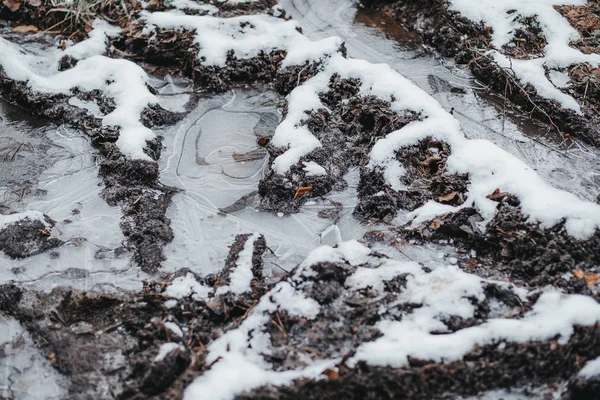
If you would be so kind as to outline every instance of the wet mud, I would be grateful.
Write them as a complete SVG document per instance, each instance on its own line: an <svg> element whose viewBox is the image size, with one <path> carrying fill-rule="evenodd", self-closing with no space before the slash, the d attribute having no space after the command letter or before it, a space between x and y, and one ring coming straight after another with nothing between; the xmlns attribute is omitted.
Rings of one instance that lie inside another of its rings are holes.
<svg viewBox="0 0 600 400"><path fill-rule="evenodd" d="M296 212L308 199L325 195L333 190L344 190L347 185L343 177L351 168L364 166L368 162L370 150L377 141L392 132L420 118L417 114L407 111L403 114L392 111L389 104L374 97L360 94L361 81L353 79L342 79L338 76L332 76L328 91L319 96L325 107L314 112L303 123L320 142L322 146L305 155L284 175L277 174L272 171L259 185L259 193L261 197L261 206L264 210L288 213ZM314 175L307 172L305 165L310 162L315 162L325 169L325 175ZM280 148L268 146L270 163L285 150Z"/></svg>
<svg viewBox="0 0 600 400"><path fill-rule="evenodd" d="M41 221L27 218L0 228L0 250L13 259L17 259L29 257L57 247L63 244L61 240L52 236L51 229L55 222L45 215L45 224Z"/></svg>

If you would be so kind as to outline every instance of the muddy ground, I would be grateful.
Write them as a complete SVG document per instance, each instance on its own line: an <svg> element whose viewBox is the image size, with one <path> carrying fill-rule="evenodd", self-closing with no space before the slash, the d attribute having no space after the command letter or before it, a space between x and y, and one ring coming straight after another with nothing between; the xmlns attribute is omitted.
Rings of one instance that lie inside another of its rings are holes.
<svg viewBox="0 0 600 400"><path fill-rule="evenodd" d="M600 121L598 103L598 72L585 64L572 65L568 72L574 83L569 89L561 89L575 98L582 108L583 115L578 115L574 111L565 109L556 102L541 97L531 85L524 85L517 81L511 73L497 66L484 52L492 48L490 44L490 32L485 26L471 22L453 11L449 11L446 0L360 0L363 5L392 18L410 30L419 34L430 49L446 57L453 57L457 63L467 66L476 78L496 94L511 101L523 115L545 124L550 137L559 143L567 141L574 137L594 146L600 146ZM582 40L573 44L585 52L597 52L597 36L600 26L599 12L600 8L597 2L590 1L587 6L579 7L564 6L559 9L582 35ZM534 18L521 18L527 28L518 32L512 46L498 49L506 55L516 58L532 58L541 53L545 45L545 38L541 35Z"/></svg>
<svg viewBox="0 0 600 400"><path fill-rule="evenodd" d="M406 285L406 275L385 283L383 296L375 296L371 290L349 291L343 283L357 268L345 262L314 264L313 274L299 279L291 272L273 276L264 271L262 257L270 251L263 236L253 241L251 290L239 295L215 293L228 283L250 234L236 236L221 273L202 277L184 269L168 276L160 273L164 245L174 238L166 212L176 191L161 184L157 163L127 160L115 146L119 131L102 127L101 121L68 104L66 96L39 94L0 73L0 94L3 98L55 123L69 123L88 136L101 157L100 175L104 184L103 196L108 203L122 206L121 228L138 266L156 277L136 293L96 293L57 288L48 293L9 284L0 286L0 313L15 317L31 334L44 355L69 381L68 398L180 399L187 384L212 367L205 362L206 347L224 333L239 326L260 299L279 282L288 282L321 305L321 313L312 321L275 311L267 328L274 351L266 359L279 371L302 367L305 359L349 358L359 344L382 336L375 324L387 315L399 319L423 305L393 303ZM334 78L321 98L326 108L313 112L304 123L324 146L304 157L286 176L268 175L258 187L263 211L294 213L309 199L346 188L345 173L352 168L361 169L355 216L368 224L388 224L400 210L413 210L431 200L456 206L465 203L469 176L445 173L445 163L453 149L433 137L398 151L397 156L407 171L404 191L395 191L384 182L381 171L366 166L369 149L380 138L422 117L414 113L392 113L389 103L359 94L360 81ZM495 389L518 388L532 392L541 387L547 394L567 384L565 399L595 399L600 382L576 377L585 362L600 356L600 326L578 327L566 344L551 340L521 344L501 343L473 349L463 360L442 364L413 358L405 368L380 368L360 363L353 369L340 362L339 371L323 370L323 380L301 380L289 387L262 387L238 398L450 399ZM473 207L426 222L417 228L395 227L365 234L364 243L385 241L400 248L406 243L451 242L459 246L459 267L481 276L506 279L532 289L552 284L570 293L586 294L600 300L596 283L600 254L600 234L582 242L566 235L563 222L546 229L527 222L515 197L499 190L489 196L499 203L496 216L483 233L476 227L481 217ZM230 56L225 68L204 67L198 59L191 32L159 30L155 40L140 34L141 26L129 25L121 4L101 11L124 25L128 31L111 42L111 57L128 57L155 75L170 73L192 80L198 96L207 96L240 86L262 84L284 95L319 71L318 64L280 68L284 53L274 51L246 61ZM448 55L469 63L476 77L494 87L506 87L507 77L457 39L467 33L473 46L487 43L485 30L446 12L441 1L428 0L384 6L406 24L415 24L411 12L425 24L419 28L426 41ZM513 87L511 99L542 119L547 113L564 133L578 126L581 139L597 144L592 118L581 120L536 96L529 88ZM60 245L29 220L0 231L0 247L10 257L24 257ZM472 300L477 310L475 318L445 320L450 332L479 324L491 317L490 300L514 310L514 317L522 316L536 300L525 306L509 291L490 283L485 301ZM173 298L164 294L173 281L187 276L211 290L207 298ZM12 12L3 7L0 16L17 24L38 23L49 10L24 4ZM175 123L183 116L155 107L144 111L142 121L149 127ZM268 11L273 4L267 0L235 7L215 1L223 16ZM53 27L74 37L83 36L87 23L72 21ZM94 101L108 113L115 106L98 92L76 93L81 99ZM326 176L307 176L302 163L314 161L325 167ZM258 138L272 161L284 150L271 146L268 136ZM155 161L161 155L160 139L147 145L147 152ZM161 359L155 359L164 343L178 344ZM126 2L128 12L138 11L139 4ZM339 209L321 216L336 221ZM50 27L60 21L49 19L39 28ZM71 68L76 60L65 59L62 68ZM155 2L156 11L168 8L163 3ZM525 42L535 34L522 32ZM543 44L533 42L530 53ZM14 238L27 237L25 244ZM378 268L375 262L365 267Z"/></svg>
<svg viewBox="0 0 600 400"><path fill-rule="evenodd" d="M198 375L210 368L204 361L207 346L222 334L237 327L264 293L273 287L277 280L262 276L262 256L268 246L263 237L254 240L252 290L241 295L217 295L216 290L229 280L228 274L235 268L238 256L250 235L239 235L232 245L224 270L216 276L193 277L202 284L213 288L207 300L197 300L192 296L174 299L165 295L165 289L173 279L193 273L183 270L160 281L147 282L142 292L130 294L87 293L58 288L49 293L38 292L9 285L0 286L0 311L18 319L31 334L53 366L69 379L69 399L100 398L179 399L184 388ZM577 379L576 374L585 362L600 355L600 325L577 329L568 342L560 344L553 340L523 344L499 343L474 349L462 361L439 364L428 360L410 359L410 365L400 369L373 367L360 363L352 369L340 362L339 371L323 370L324 381L301 380L291 387L264 387L237 397L251 399L346 398L449 399L461 395L474 395L482 391L523 386L533 390L540 387L555 388L568 382L568 394L563 398L592 399L598 381ZM275 311L267 328L274 349L266 359L279 371L301 367L305 359L349 358L358 344L375 339L381 335L375 325L382 317L393 315L400 319L421 304L398 304L395 300L406 284L406 277L402 275L386 283L383 296L377 296L369 290L348 291L343 283L357 268L345 262L313 264L311 274L300 278L292 271L280 278L303 291L304 295L321 304L321 313L312 321ZM486 289L487 298L482 302L473 299L477 312L473 319L465 320L458 318L446 321L450 332L477 324L489 318L491 300L513 308L517 317L527 311L511 291L491 284ZM160 346L166 343L176 344L162 359L157 359Z"/></svg>

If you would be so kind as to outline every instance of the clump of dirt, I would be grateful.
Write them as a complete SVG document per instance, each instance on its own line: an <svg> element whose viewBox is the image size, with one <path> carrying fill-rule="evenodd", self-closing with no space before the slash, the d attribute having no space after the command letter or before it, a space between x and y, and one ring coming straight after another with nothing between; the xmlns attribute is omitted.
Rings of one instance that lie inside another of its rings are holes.
<svg viewBox="0 0 600 400"><path fill-rule="evenodd" d="M54 222L49 217L45 216L46 223L28 218L22 220L8 225L0 230L0 250L13 259L29 257L57 247L65 243L57 238L53 237L50 229L54 226Z"/></svg>
<svg viewBox="0 0 600 400"><path fill-rule="evenodd" d="M358 196L359 200L353 214L361 220L389 221L395 217L398 209L411 211L423 205L431 199L444 204L459 205L465 202L468 180L468 174L447 174L445 170L446 161L451 152L447 143L428 138L414 145L401 148L396 152L396 157L403 165L405 172L400 181L407 189L396 191L385 181L383 171L379 168L362 168L358 190Z"/></svg>
<svg viewBox="0 0 600 400"><path fill-rule="evenodd" d="M295 212L308 198L322 196L333 190L340 190L345 188L347 184L343 177L350 168L365 165L368 160L369 151L377 140L419 118L418 114L411 112L399 114L391 110L389 103L372 96L360 95L361 82L356 79L341 79L337 74L331 78L328 91L319 95L324 107L312 113L303 123L320 142L321 146L302 158L284 176L272 172L258 184L261 197L261 207L266 210L288 213ZM324 168L326 174L316 175L306 172L306 163L314 162ZM286 149L269 146L270 164Z"/></svg>
<svg viewBox="0 0 600 400"><path fill-rule="evenodd" d="M467 250L475 250L478 258L477 263L483 263L482 269L493 268L511 279L533 287L543 287L547 285L555 285L570 293L580 293L600 299L600 292L597 287L600 259L600 232L596 232L592 237L586 240L580 240L568 235L563 221L549 228L543 228L536 224L529 222L522 212L519 200L510 194L497 191L488 197L498 202L497 213L482 233L478 224L484 220L474 208L465 208L424 223L415 229L405 231L406 238L431 241L452 240ZM468 262L463 266L473 272Z"/></svg>
<svg viewBox="0 0 600 400"><path fill-rule="evenodd" d="M563 135L567 138L576 137L594 146L600 146L600 120L596 103L587 101L589 97L584 90L574 90L565 87L562 90L575 97L582 106L583 116L572 110L563 108L559 103L540 97L532 85L519 83L510 69L502 69L489 57L485 55L485 51L491 49L489 28L472 22L462 17L456 12L448 9L448 2L444 0L413 0L403 1L383 0L379 1L361 0L364 5L388 14L393 14L400 23L421 35L424 42L446 57L453 57L457 63L467 65L475 77L497 94L506 98L524 113L546 124L549 131L555 131L562 140ZM523 27L517 34L517 38L510 45L498 50L517 58L528 58L540 56L545 45L545 39L535 18L516 16L521 19ZM583 32L592 26L597 5L592 5L590 9L574 11L574 7L566 6L561 8L564 15L570 15L569 19ZM588 45L589 52L593 51L593 47ZM585 81L583 87L589 88ZM594 76L588 73L587 77Z"/></svg>

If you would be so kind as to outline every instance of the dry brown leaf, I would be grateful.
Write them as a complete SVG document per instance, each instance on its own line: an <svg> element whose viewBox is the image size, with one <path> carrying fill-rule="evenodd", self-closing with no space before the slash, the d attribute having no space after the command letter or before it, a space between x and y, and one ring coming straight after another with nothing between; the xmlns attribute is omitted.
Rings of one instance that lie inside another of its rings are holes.
<svg viewBox="0 0 600 400"><path fill-rule="evenodd" d="M500 190L498 188L494 190L494 192L486 196L486 198L497 201L501 200L505 197L508 196L508 193L504 192L500 192Z"/></svg>
<svg viewBox="0 0 600 400"><path fill-rule="evenodd" d="M580 270L572 270L573 274L576 278L581 279L586 281L587 285L588 286L592 286L600 277L599 275L595 273L587 272Z"/></svg>
<svg viewBox="0 0 600 400"><path fill-rule="evenodd" d="M40 229L39 232L41 236L45 236L47 237L51 236L51 233L48 231L44 229Z"/></svg>
<svg viewBox="0 0 600 400"><path fill-rule="evenodd" d="M3 0L3 5L8 8L13 12L17 11L20 7L21 3L21 1L17 0Z"/></svg>
<svg viewBox="0 0 600 400"><path fill-rule="evenodd" d="M312 186L308 186L306 187L302 187L297 190L294 196L294 198L296 198L304 194L313 190L313 188Z"/></svg>
<svg viewBox="0 0 600 400"><path fill-rule="evenodd" d="M338 371L332 369L326 368L321 374L326 376L331 380L335 380L339 378L339 374Z"/></svg>
<svg viewBox="0 0 600 400"><path fill-rule="evenodd" d="M13 28L12 32L23 33L31 33L38 32L39 30L36 26L30 25L21 25Z"/></svg>
<svg viewBox="0 0 600 400"><path fill-rule="evenodd" d="M435 230L439 229L439 227L443 225L443 221L442 223L439 219L435 219L431 222L430 227Z"/></svg>
<svg viewBox="0 0 600 400"><path fill-rule="evenodd" d="M460 196L460 193L455 191L440 197L438 199L439 202L449 202L453 200L458 196Z"/></svg>

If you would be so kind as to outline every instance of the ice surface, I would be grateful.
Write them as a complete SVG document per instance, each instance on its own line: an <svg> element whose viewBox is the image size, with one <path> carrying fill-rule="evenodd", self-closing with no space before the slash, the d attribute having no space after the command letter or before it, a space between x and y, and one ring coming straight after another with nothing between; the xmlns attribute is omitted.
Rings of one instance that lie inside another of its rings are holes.
<svg viewBox="0 0 600 400"><path fill-rule="evenodd" d="M28 400L42 399L47 400L56 400L66 398L68 385L66 378L62 376L38 350L28 332L24 330L15 319L0 315L0 397L9 399Z"/></svg>
<svg viewBox="0 0 600 400"><path fill-rule="evenodd" d="M266 152L257 145L255 130L272 135L280 118L281 98L270 92L240 92L236 91L201 103L182 123L163 132L165 149L159 162L162 182L183 189L182 193L176 195L167 216L171 219L176 239L166 247L167 260L163 265L170 270L187 267L202 274L215 272L222 268L230 245L238 233L264 234L268 244L277 256L268 259L266 267L281 272L280 266L287 271L299 263L309 251L322 244L335 244L343 240L360 238L367 229L351 216L356 201L355 194L358 177L357 170L348 175L349 187L346 191L332 193L326 198L307 204L300 213L281 217L274 214L257 211L258 195L254 196L266 166ZM344 208L337 224L317 216L320 210L333 208L331 201L341 202ZM249 196L243 208L225 215L219 211L233 205L245 196Z"/></svg>

